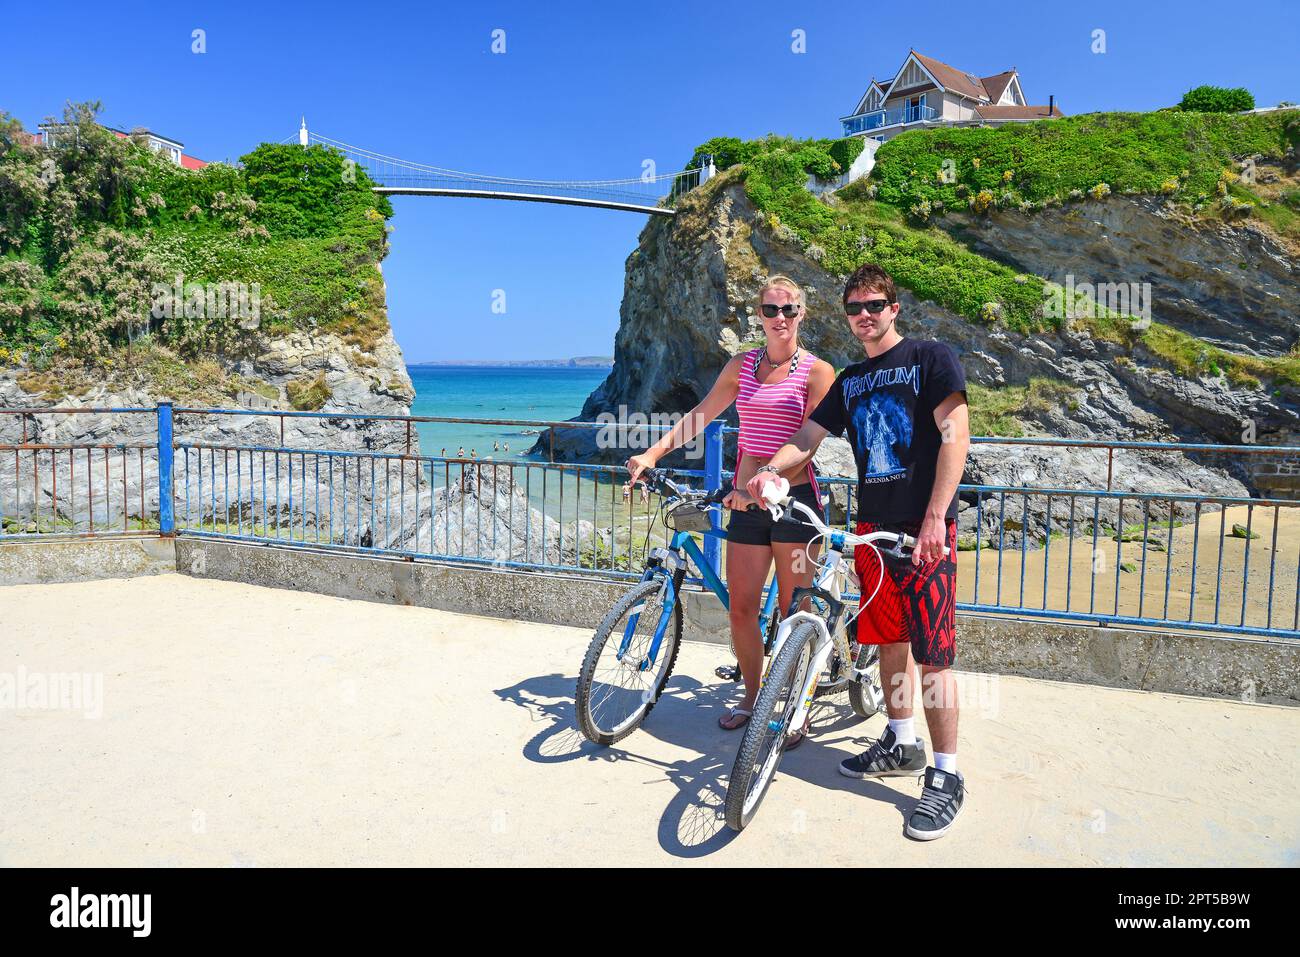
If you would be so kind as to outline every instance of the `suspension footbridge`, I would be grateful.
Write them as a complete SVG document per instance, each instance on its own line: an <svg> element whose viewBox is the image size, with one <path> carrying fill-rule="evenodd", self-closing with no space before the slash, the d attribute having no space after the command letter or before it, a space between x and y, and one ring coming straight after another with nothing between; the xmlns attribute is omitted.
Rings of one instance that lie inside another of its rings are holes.
<svg viewBox="0 0 1300 957"><path fill-rule="evenodd" d="M516 178L460 171L403 159L346 143L308 130L304 120L298 135L300 146L319 145L335 149L364 170L375 184L374 192L387 195L442 196L559 204L608 209L660 216L672 216L676 213L670 203L676 197L709 179L715 171L710 157L699 167L662 175L648 170L635 177L595 180L549 180Z"/></svg>

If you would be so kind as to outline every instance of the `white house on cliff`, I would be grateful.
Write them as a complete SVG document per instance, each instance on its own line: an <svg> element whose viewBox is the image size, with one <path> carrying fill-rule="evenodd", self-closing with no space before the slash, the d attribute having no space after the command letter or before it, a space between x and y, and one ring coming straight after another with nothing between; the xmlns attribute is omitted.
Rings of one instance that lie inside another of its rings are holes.
<svg viewBox="0 0 1300 957"><path fill-rule="evenodd" d="M882 142L908 129L950 125L983 125L1031 121L1063 116L1051 97L1047 106L1027 104L1016 68L981 78L912 50L891 80L883 82L873 79L851 115L840 118L844 136L860 136Z"/></svg>

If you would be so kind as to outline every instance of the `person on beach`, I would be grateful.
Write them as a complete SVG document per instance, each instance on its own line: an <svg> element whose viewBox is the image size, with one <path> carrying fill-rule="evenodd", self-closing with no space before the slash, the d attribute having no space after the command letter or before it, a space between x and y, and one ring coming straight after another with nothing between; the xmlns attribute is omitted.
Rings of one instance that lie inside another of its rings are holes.
<svg viewBox="0 0 1300 957"><path fill-rule="evenodd" d="M957 768L958 699L952 668L955 658L956 535L957 493L969 449L969 422L964 373L951 346L940 342L902 337L895 326L900 307L894 282L882 268L864 264L846 282L842 300L851 330L865 348L866 359L845 369L807 422L748 483L748 494L760 499L767 484L810 461L824 436L848 433L858 470L856 533L902 531L918 539L909 563L899 567L865 547L856 550L855 565L865 595L880 580L874 600L859 609L857 641L880 646L880 670L888 715L888 729L866 752L840 762L840 773L858 779L924 774L923 794L907 820L905 834L926 841L944 836L962 809L966 795L964 778ZM935 752L933 765L928 765L924 742L915 734L913 712L915 672L919 664L924 712Z"/></svg>
<svg viewBox="0 0 1300 957"><path fill-rule="evenodd" d="M766 345L733 357L722 370L707 396L654 445L626 462L632 481L677 447L693 440L734 402L740 422L734 489L723 502L732 512L727 525L726 573L732 643L743 681L743 698L720 717L719 725L728 731L743 727L750 718L761 680L764 642L758 625L762 594L772 563L776 563L781 610L787 610L794 588L811 584L816 549L807 547L815 533L809 526L775 525L767 509L746 510L757 502L745 491L746 485L782 445L801 428L809 412L821 402L834 380L834 368L801 347L798 330L806 312L804 292L792 279L773 275L760 290L759 304ZM820 495L810 460L780 471L791 484L791 493L811 507L821 510ZM803 731L794 733L789 748L802 741Z"/></svg>

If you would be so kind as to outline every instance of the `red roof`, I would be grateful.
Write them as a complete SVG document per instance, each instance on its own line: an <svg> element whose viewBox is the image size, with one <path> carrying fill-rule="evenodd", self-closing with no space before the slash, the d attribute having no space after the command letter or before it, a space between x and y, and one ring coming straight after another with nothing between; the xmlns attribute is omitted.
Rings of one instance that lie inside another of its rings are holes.
<svg viewBox="0 0 1300 957"><path fill-rule="evenodd" d="M940 84L949 90L976 99L985 99L988 94L980 79L956 68L912 50L911 53Z"/></svg>
<svg viewBox="0 0 1300 957"><path fill-rule="evenodd" d="M1013 69L996 75L982 78L981 82L991 102L996 104L1005 91L1016 71Z"/></svg>
<svg viewBox="0 0 1300 957"><path fill-rule="evenodd" d="M1053 105L1050 110L1047 105L979 105L976 109L977 115L983 119L990 120L1027 120L1053 118L1063 116L1061 110Z"/></svg>

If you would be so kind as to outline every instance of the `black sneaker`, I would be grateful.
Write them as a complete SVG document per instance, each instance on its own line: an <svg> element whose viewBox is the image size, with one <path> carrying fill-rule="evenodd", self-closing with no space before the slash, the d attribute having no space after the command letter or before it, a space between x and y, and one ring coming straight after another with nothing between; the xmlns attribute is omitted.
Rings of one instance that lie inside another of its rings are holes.
<svg viewBox="0 0 1300 957"><path fill-rule="evenodd" d="M925 744L918 738L914 744L899 744L891 727L887 728L882 736L866 751L859 755L843 760L839 766L840 773L848 777L857 778L915 775L927 766Z"/></svg>
<svg viewBox="0 0 1300 957"><path fill-rule="evenodd" d="M963 776L958 772L944 772L930 766L925 772L923 795L905 827L905 835L923 841L937 839L946 833L962 810L966 794Z"/></svg>

